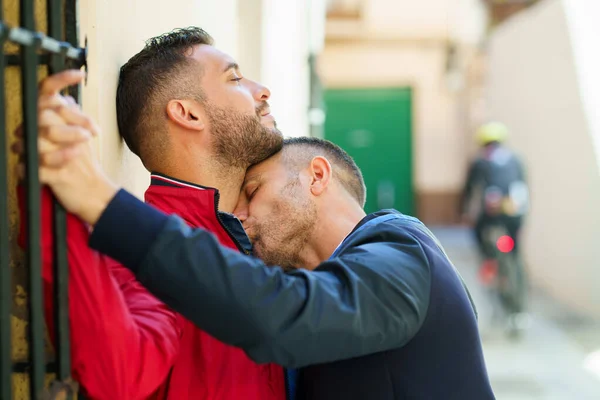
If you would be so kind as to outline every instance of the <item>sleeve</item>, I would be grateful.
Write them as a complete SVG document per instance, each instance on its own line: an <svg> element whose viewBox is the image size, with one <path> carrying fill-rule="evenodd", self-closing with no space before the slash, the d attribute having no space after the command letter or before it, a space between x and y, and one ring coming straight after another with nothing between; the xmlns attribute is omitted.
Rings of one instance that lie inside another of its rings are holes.
<svg viewBox="0 0 600 400"><path fill-rule="evenodd" d="M398 229L385 236L387 240L363 244L335 259L322 263L316 271L298 270L288 274L278 267L267 267L261 260L241 254L221 246L213 235L203 229L191 229L177 217L168 217L121 190L111 202L96 225L90 242L91 246L119 260L134 271L141 282L160 299L204 330L223 342L240 347L256 362L274 362L287 367L298 367L360 356L403 346L413 337L423 323L429 303L430 281L429 263L419 242L410 234ZM116 220L122 226L138 226L139 232L135 237L124 229L114 230Z"/></svg>
<svg viewBox="0 0 600 400"><path fill-rule="evenodd" d="M179 333L175 313L149 293L126 268L90 249L87 244L89 233L87 226L70 214L67 219L69 275L69 309L73 376L84 388L88 396L94 399L143 399L155 391L164 381L171 368L179 346ZM51 339L55 339L54 325L53 290L54 273L53 268L53 200L49 189L43 188L42 195L42 272L46 320ZM24 189L19 187L19 200L21 219L20 246L24 245L26 237L26 221Z"/></svg>

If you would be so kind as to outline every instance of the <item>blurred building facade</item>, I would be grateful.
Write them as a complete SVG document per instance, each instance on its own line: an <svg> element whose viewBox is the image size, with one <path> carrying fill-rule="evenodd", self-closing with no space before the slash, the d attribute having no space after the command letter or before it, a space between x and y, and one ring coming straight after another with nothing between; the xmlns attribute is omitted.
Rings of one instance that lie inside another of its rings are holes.
<svg viewBox="0 0 600 400"><path fill-rule="evenodd" d="M468 134L476 109L475 101L480 97L481 87L478 71L481 43L485 35L487 17L485 4L478 0L424 0L419 2L378 0L332 0L329 5L326 34L326 45L319 64L324 86L328 90L341 88L370 89L387 88L410 89L412 119L407 132L397 133L410 136L410 155L398 153L396 157L411 157L410 176L397 183L396 196L413 196L413 208L400 211L417 214L424 222L432 224L448 224L456 222L458 198L466 166L465 161L472 148ZM390 125L381 129L400 131L405 128ZM377 190L371 190L368 196L378 196ZM334 110L337 104L329 104Z"/></svg>
<svg viewBox="0 0 600 400"><path fill-rule="evenodd" d="M525 250L533 285L541 287L563 302L589 314L600 316L600 247L595 244L600 236L600 173L600 77L600 57L594 43L600 32L594 17L600 15L600 4L593 0L424 0L417 2L405 0L329 0L325 48L319 62L327 112L324 137L341 140L348 151L357 155L367 179L380 182L369 187L368 197L378 198L385 179L374 164L385 163L400 177L390 185L396 208L414 214L430 225L448 225L456 222L458 198L468 162L475 149L473 132L477 125L490 119L502 120L511 130L509 145L522 155L528 166L531 185L532 211L524 232ZM383 89L406 89L409 97L410 121L403 125L393 119L403 113L401 101L373 93ZM395 104L387 113L373 113L365 105L378 97ZM377 137L384 137L387 131L397 136L410 136L409 141L376 145ZM364 98L340 104L339 96ZM367 115L361 119L354 116L362 107ZM376 208L387 203L376 199L370 206ZM361 148L369 148L371 156L363 157ZM341 123L352 118L353 129ZM391 147L399 150L389 154L382 148ZM407 196L413 199L413 203L398 201ZM376 126L371 119L385 120ZM411 152L400 151L408 144Z"/></svg>

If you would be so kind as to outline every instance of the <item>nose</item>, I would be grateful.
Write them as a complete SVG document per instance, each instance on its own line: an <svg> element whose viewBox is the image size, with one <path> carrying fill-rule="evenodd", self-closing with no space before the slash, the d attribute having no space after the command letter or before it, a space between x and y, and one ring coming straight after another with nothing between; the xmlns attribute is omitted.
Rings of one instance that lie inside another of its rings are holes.
<svg viewBox="0 0 600 400"><path fill-rule="evenodd" d="M270 98L271 94L270 90L265 86L257 82L250 80L248 80L249 85L253 96L256 101L266 101Z"/></svg>
<svg viewBox="0 0 600 400"><path fill-rule="evenodd" d="M246 200L245 201L245 196L240 196L238 203L233 211L233 214L240 220L243 225L246 220L247 220L248 216L248 204Z"/></svg>

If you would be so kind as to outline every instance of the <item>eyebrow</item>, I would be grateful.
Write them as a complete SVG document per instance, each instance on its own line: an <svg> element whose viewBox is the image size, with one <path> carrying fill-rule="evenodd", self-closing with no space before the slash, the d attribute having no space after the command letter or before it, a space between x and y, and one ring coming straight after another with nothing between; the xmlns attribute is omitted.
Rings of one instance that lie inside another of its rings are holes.
<svg viewBox="0 0 600 400"><path fill-rule="evenodd" d="M242 187L244 187L250 183L254 181L256 181L260 180L261 176L261 175L259 172L258 174L254 174L247 176L244 180L242 184Z"/></svg>
<svg viewBox="0 0 600 400"><path fill-rule="evenodd" d="M239 70L239 65L235 62L229 62L225 68L224 67L223 73L227 72L232 69Z"/></svg>

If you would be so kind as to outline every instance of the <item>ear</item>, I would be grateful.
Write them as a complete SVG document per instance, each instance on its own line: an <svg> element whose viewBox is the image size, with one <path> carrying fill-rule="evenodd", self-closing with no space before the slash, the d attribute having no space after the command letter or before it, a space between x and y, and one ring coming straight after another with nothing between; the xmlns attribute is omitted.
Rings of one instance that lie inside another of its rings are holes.
<svg viewBox="0 0 600 400"><path fill-rule="evenodd" d="M309 170L311 175L311 182L310 187L311 193L315 196L319 196L323 193L330 183L332 176L332 167L330 163L326 158L321 156L316 156L311 161Z"/></svg>
<svg viewBox="0 0 600 400"><path fill-rule="evenodd" d="M204 129L204 114L202 106L198 102L191 100L172 100L168 102L166 109L167 114L170 121L185 129L197 131Z"/></svg>

